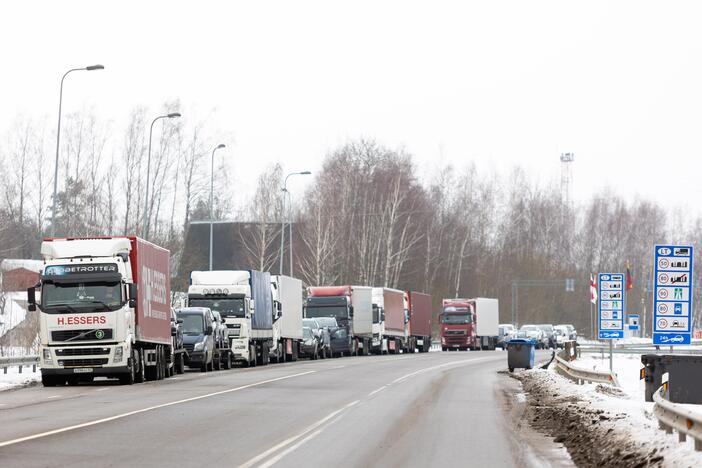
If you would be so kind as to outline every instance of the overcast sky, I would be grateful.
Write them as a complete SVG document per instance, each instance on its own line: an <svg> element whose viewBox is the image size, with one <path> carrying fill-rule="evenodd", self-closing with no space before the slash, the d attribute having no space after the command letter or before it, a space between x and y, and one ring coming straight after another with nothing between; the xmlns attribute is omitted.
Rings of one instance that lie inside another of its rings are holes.
<svg viewBox="0 0 702 468"><path fill-rule="evenodd" d="M405 147L425 174L440 160L460 165L475 161L482 169L503 171L517 163L542 180L558 179L561 152L575 152L574 193L580 201L606 185L619 192L656 199L671 208L702 197L699 178L702 149L702 4L698 2L594 1L482 1L478 2L288 1L212 2L138 1L1 1L0 5L0 131L5 132L17 114L41 117L55 125L60 77L68 68L104 63L105 71L73 73L65 82L64 112L90 108L120 129L135 104L157 109L165 100L180 98L185 110L209 121L213 132L226 141L236 185L251 191L253 179L266 164L281 161L287 171L317 169L326 151L354 137L371 137L390 147ZM291 189L300 192L305 182L299 177Z"/></svg>

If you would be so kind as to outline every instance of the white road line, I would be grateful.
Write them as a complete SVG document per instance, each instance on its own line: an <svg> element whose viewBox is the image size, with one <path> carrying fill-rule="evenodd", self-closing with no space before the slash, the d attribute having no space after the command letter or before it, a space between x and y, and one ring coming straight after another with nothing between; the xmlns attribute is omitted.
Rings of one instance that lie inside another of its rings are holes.
<svg viewBox="0 0 702 468"><path fill-rule="evenodd" d="M295 444L289 447L285 450L261 465L259 465L259 468L267 468L273 465L279 461L285 456L289 453L295 450L301 446L321 433L323 429L319 429Z"/></svg>
<svg viewBox="0 0 702 468"><path fill-rule="evenodd" d="M52 399L61 397L63 395L51 395L53 396L48 396L47 399Z"/></svg>
<svg viewBox="0 0 702 468"><path fill-rule="evenodd" d="M134 415L162 408L176 405L211 397L234 392L278 381L284 380L309 374L317 372L315 371L304 372L266 380L229 389L166 403L124 413L88 422L44 432L11 440L0 442L0 448L11 445L27 441L41 438L82 428L96 425L128 417Z"/></svg>
<svg viewBox="0 0 702 468"><path fill-rule="evenodd" d="M104 388L100 388L93 390L97 392L108 390L110 388L108 387L102 387Z"/></svg>
<svg viewBox="0 0 702 468"><path fill-rule="evenodd" d="M383 385L383 386L369 393L368 396L371 396L382 391L387 388L387 385Z"/></svg>
<svg viewBox="0 0 702 468"><path fill-rule="evenodd" d="M316 430L325 423L338 415L345 410L359 403L361 400L356 400L350 403L326 416L325 417L309 426L301 432L285 440L254 457L239 466L239 468L249 468L279 450L291 444L311 432ZM321 429L317 432L321 432Z"/></svg>
<svg viewBox="0 0 702 468"><path fill-rule="evenodd" d="M493 360L493 357L486 357L482 358L468 359L457 361L455 361L425 368L418 370L400 377L392 381L392 384L398 383L408 378L425 372L458 364L466 365L472 363L488 360Z"/></svg>

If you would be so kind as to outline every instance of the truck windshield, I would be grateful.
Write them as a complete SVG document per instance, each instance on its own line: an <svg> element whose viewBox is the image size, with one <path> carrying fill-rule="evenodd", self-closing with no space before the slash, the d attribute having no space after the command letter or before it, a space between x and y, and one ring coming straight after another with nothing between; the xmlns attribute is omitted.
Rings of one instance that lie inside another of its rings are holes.
<svg viewBox="0 0 702 468"><path fill-rule="evenodd" d="M326 306L322 307L316 306L307 306L305 310L305 317L311 318L322 317L332 317L344 319L348 318L348 312L346 307L340 306Z"/></svg>
<svg viewBox="0 0 702 468"><path fill-rule="evenodd" d="M202 307L209 308L213 311L219 312L222 317L226 317L243 318L245 315L245 305L244 298L190 298L188 302L190 307Z"/></svg>
<svg viewBox="0 0 702 468"><path fill-rule="evenodd" d="M76 312L114 311L122 307L121 286L120 282L64 283L45 282L42 286L41 299L41 309L49 313Z"/></svg>
<svg viewBox="0 0 702 468"><path fill-rule="evenodd" d="M204 333L204 320L202 315L198 314L179 314L178 317L183 320L181 327L185 335L200 335Z"/></svg>
<svg viewBox="0 0 702 468"><path fill-rule="evenodd" d="M470 314L457 314L441 314L441 324L469 324L472 322Z"/></svg>

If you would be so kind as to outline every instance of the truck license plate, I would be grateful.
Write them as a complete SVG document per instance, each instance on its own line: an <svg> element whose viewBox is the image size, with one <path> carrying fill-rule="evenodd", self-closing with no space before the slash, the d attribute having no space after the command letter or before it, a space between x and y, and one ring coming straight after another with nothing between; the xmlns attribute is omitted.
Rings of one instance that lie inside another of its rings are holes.
<svg viewBox="0 0 702 468"><path fill-rule="evenodd" d="M92 373L94 369L90 368L74 368L73 371L75 373Z"/></svg>

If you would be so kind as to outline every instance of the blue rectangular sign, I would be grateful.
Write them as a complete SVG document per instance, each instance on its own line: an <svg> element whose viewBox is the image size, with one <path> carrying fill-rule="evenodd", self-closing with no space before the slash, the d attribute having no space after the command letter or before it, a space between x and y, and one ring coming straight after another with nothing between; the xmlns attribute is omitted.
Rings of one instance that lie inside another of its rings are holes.
<svg viewBox="0 0 702 468"><path fill-rule="evenodd" d="M636 331L639 330L639 318L640 318L639 314L629 314L627 315L628 319L628 330L632 331Z"/></svg>
<svg viewBox="0 0 702 468"><path fill-rule="evenodd" d="M624 275L620 273L599 273L598 278L598 335L599 339L620 339L624 337Z"/></svg>
<svg viewBox="0 0 702 468"><path fill-rule="evenodd" d="M691 338L693 263L693 247L686 245L656 245L654 256L654 304L653 327L653 343L659 345L669 345L690 344Z"/></svg>

